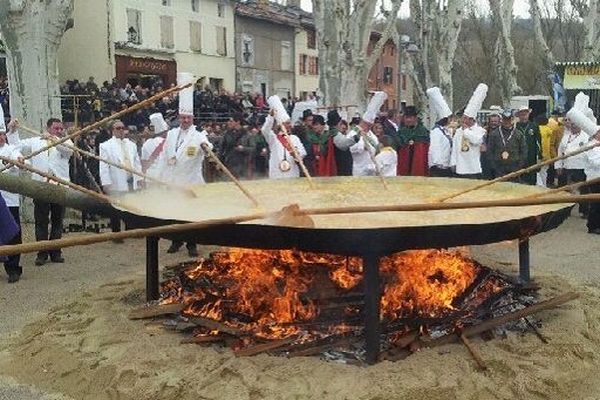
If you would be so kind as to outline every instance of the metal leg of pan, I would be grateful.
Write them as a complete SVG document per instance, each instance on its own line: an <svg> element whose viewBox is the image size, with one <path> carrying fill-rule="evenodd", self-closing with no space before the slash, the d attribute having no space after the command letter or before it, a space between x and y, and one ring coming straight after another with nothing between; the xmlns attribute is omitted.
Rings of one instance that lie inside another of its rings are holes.
<svg viewBox="0 0 600 400"><path fill-rule="evenodd" d="M380 350L380 296L380 285L379 264L380 256L375 254L365 254L363 258L364 281L365 289L364 327L366 346L366 359L367 363L372 364L377 363Z"/></svg>
<svg viewBox="0 0 600 400"><path fill-rule="evenodd" d="M159 238L155 237L146 237L146 297L147 301L158 300L159 296L159 246L158 248Z"/></svg>
<svg viewBox="0 0 600 400"><path fill-rule="evenodd" d="M522 283L529 283L531 278L530 273L530 254L529 239L524 239L519 241L519 276Z"/></svg>

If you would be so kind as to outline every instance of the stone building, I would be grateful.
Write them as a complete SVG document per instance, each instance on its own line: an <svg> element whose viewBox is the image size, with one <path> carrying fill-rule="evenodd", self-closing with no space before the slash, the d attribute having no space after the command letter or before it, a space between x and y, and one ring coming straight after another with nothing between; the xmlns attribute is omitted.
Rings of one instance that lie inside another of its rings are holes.
<svg viewBox="0 0 600 400"><path fill-rule="evenodd" d="M295 92L295 37L298 24L298 15L293 8L265 1L258 1L250 0L243 3L238 3L235 8L235 24L237 92L260 93L265 97L276 94L283 98L291 98Z"/></svg>
<svg viewBox="0 0 600 400"><path fill-rule="evenodd" d="M175 82L177 71L191 72L205 83L215 88L234 90L235 86L234 17L233 1L217 0L107 0L103 1L75 0L74 15L74 27L65 33L59 55L60 80L73 79L87 80L87 76L94 76L98 83L116 77L121 83L144 84L149 78L159 76L167 85Z"/></svg>

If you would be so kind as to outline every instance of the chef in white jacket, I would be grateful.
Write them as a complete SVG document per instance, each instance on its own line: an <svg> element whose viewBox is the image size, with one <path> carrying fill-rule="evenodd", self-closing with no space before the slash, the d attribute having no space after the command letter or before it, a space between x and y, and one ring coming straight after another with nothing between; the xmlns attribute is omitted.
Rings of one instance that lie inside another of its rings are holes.
<svg viewBox="0 0 600 400"><path fill-rule="evenodd" d="M99 151L100 157L113 163L113 164L125 166L129 169L141 172L141 164L136 145L125 136L126 132L126 128L124 124L121 120L116 119L111 122L110 129L112 134L112 138L100 144ZM108 164L104 162L100 162L99 169L101 186L104 192L110 196L121 196L128 192L141 188L141 180L140 176ZM110 219L112 232L117 232L121 231L121 218L113 215ZM114 240L119 244L123 240Z"/></svg>
<svg viewBox="0 0 600 400"><path fill-rule="evenodd" d="M397 166L398 160L397 153L391 145L391 140L389 136L383 135L380 141L380 150L375 159L379 166L382 176L388 177L392 177L397 176Z"/></svg>
<svg viewBox="0 0 600 400"><path fill-rule="evenodd" d="M146 175L151 177L158 178L159 174L158 161L164 149L164 144L166 140L166 131L168 130L168 126L161 113L154 113L149 116L151 126L153 127L153 133L158 136L147 139L142 146L141 153L141 159L142 167ZM144 184L148 185L151 184L151 181ZM162 134L158 135L158 133L165 132Z"/></svg>
<svg viewBox="0 0 600 400"><path fill-rule="evenodd" d="M565 130L563 138L563 142L569 142L568 135L574 135L573 127L576 127L575 132L581 129L578 135L583 140L581 134L585 134L588 139L583 145L588 146L600 142L600 129L593 114L577 109L575 107L569 111L566 116L569 121L570 131ZM583 174L586 181L600 179L600 147L596 147L579 155L567 158L565 161L575 158L576 160L569 163L560 165L565 169L583 167ZM593 202L588 205L587 212L587 223L588 233L595 234L600 234L600 202ZM582 194L592 193L596 194L600 193L600 181L581 188ZM564 148L563 152L568 153L579 149L579 143L572 138L569 144L565 145L561 142ZM559 155L562 153L559 148Z"/></svg>
<svg viewBox="0 0 600 400"><path fill-rule="evenodd" d="M261 131L269 147L269 178L273 179L292 178L298 178L300 175L300 167L293 154L294 149L300 159L304 159L307 153L300 139L295 135L289 134L289 143L282 130L278 128L282 125L286 125L286 129L290 128L290 117L281 102L278 96L271 96L268 100L271 111L267 116L263 125ZM274 130L276 121L278 125L276 134Z"/></svg>
<svg viewBox="0 0 600 400"><path fill-rule="evenodd" d="M204 184L203 167L205 156L204 145L212 150L213 146L209 141L206 131L198 131L193 123L194 119L193 85L179 92L179 112L178 117L179 127L169 130L161 152L157 167L160 172L160 179L183 187L198 184ZM195 82L193 75L189 73L177 73L177 85L184 85ZM189 241L186 245L190 257L198 257L197 245ZM183 243L178 241L173 241L167 252L174 253L178 251Z"/></svg>
<svg viewBox="0 0 600 400"><path fill-rule="evenodd" d="M205 183L203 172L203 165L205 157L205 152L201 146L206 145L209 149L213 148L205 131L198 131L194 125L193 104L193 87L189 87L179 92L179 126L168 131L159 163L161 179L182 186L186 186ZM188 73L178 73L177 81L179 86L194 82L193 74Z"/></svg>
<svg viewBox="0 0 600 400"><path fill-rule="evenodd" d="M448 177L452 176L451 167L451 159L453 138L449 126L451 122L452 112L438 87L434 87L427 90L427 94L430 102L430 108L435 116L437 122L434 127L430 132L430 143L428 151L428 164L430 177Z"/></svg>
<svg viewBox="0 0 600 400"><path fill-rule="evenodd" d="M112 138L100 144L99 149L99 153L100 157L112 162L114 164L121 165L130 169L141 172L141 164L136 145L126 137L126 128L124 124L121 120L113 120L110 127ZM141 180L140 176L108 164L101 161L99 167L101 185L105 193L111 196L117 196L141 188L140 184Z"/></svg>
<svg viewBox="0 0 600 400"><path fill-rule="evenodd" d="M353 176L371 176L376 174L376 168L373 161L379 150L379 139L371 132L371 128L383 104L387 98L387 93L380 91L374 93L370 100L366 110L357 126L353 127L343 139L347 141L352 140L355 142L349 149L353 158L352 173Z"/></svg>
<svg viewBox="0 0 600 400"><path fill-rule="evenodd" d="M60 239L62 235L65 209L63 205L34 200L35 237L37 241ZM69 169L69 161L74 151L63 145L57 145L36 155L29 160L32 167L49 175L53 175L70 182ZM51 117L46 123L46 130L42 136L25 139L20 139L18 129L7 133L8 143L17 146L22 154L37 152L63 136L64 127L61 120ZM36 256L35 264L41 266L46 263L49 257L51 262L64 263L61 250L57 249L48 252L42 251ZM32 180L47 181L49 179L32 173ZM66 140L65 145L73 146L72 140Z"/></svg>
<svg viewBox="0 0 600 400"><path fill-rule="evenodd" d="M453 138L452 149L450 164L455 168L455 172L459 177L466 178L476 179L480 178L482 173L480 148L483 142L486 133L485 129L478 125L476 119L478 111L480 110L486 97L488 88L486 84L479 84L466 107L462 117L461 127L457 129Z"/></svg>
<svg viewBox="0 0 600 400"><path fill-rule="evenodd" d="M7 140L6 129L2 108L0 105L0 156L12 160L23 161L21 153L15 146L8 144ZM4 263L5 270L8 276L8 283L12 283L17 282L22 274L22 268L20 265L20 254L9 255ZM8 208L19 228L21 227L19 214L20 198L18 194L0 190L0 194L4 199ZM0 159L0 168L10 167L2 173L13 175L18 175L19 171L17 167L13 166L9 163L5 163ZM19 232L8 244L21 244L21 233ZM12 120L8 125L9 129L16 129L16 123Z"/></svg>

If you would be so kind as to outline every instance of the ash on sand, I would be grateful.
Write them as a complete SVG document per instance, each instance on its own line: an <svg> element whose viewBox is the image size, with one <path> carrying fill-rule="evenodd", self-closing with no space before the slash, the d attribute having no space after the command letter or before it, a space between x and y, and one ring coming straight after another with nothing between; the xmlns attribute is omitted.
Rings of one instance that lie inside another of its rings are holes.
<svg viewBox="0 0 600 400"><path fill-rule="evenodd" d="M363 399L367 400L410 399L600 399L600 351L600 288L594 283L586 284L569 274L586 274L576 270L563 274L570 279L557 278L559 268L566 270L572 261L564 258L564 264L534 269L536 280L542 287L540 300L573 290L582 294L579 299L555 309L536 314L542 325L541 331L551 342L545 345L533 334L509 333L506 339L496 339L485 342L478 338L472 338L488 366L488 371L479 373L466 348L458 344L423 350L402 361L394 363L385 362L366 368L325 362L313 357L289 359L265 355L237 358L227 349L180 344L181 334L163 330L158 321L130 321L127 317L130 310L143 302L143 279L139 274L83 293L75 293L70 302L54 308L45 316L27 326L0 351L0 375L10 376L20 383L79 399ZM535 239L541 248L532 250L533 256L544 247L554 259L559 259L553 252L565 251L560 241L587 241L588 250L593 242L587 236L574 234L567 225L561 236L546 235ZM476 251L478 259L494 257L497 261L511 259L516 245L505 250ZM586 270L596 268L595 258L590 255L586 261L575 264ZM514 273L515 265L499 266L504 272Z"/></svg>

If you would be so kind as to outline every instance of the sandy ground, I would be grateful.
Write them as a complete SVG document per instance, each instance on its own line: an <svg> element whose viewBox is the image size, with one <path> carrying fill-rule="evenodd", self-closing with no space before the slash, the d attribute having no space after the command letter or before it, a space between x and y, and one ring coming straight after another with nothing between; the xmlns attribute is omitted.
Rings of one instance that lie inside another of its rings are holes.
<svg viewBox="0 0 600 400"><path fill-rule="evenodd" d="M600 290L600 268L597 255L600 248L600 237L585 233L584 220L572 217L559 229L532 239L532 261L534 278L543 286L541 298L575 290L581 294L581 299L540 314L541 331L551 342L545 345L533 334L510 334L505 338L486 342L474 339L490 370L479 373L464 347L457 344L422 351L398 363L384 362L369 368L322 362L316 358L288 359L263 355L249 358L235 358L229 350L180 344L181 335L164 331L151 321L128 321L127 312L143 302L144 272L144 241L130 240L122 245L108 244L65 250L66 264L34 267L32 255L24 256L25 275L17 285L8 285L3 278L0 282L0 400L9 399L330 399L600 399ZM515 242L473 248L473 254L484 264L512 273L516 271L517 252ZM163 253L168 243L162 241L162 265L187 259L185 252L169 256Z"/></svg>

